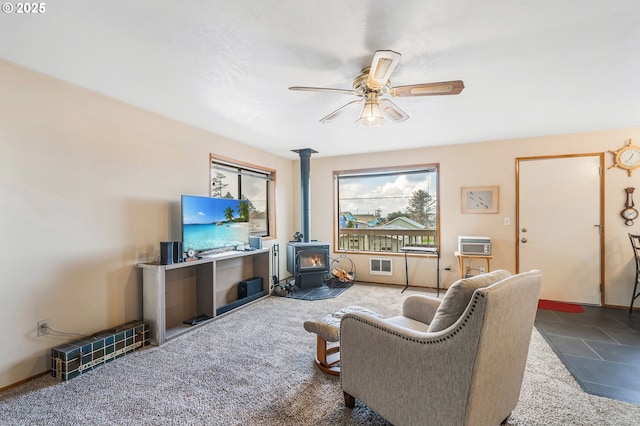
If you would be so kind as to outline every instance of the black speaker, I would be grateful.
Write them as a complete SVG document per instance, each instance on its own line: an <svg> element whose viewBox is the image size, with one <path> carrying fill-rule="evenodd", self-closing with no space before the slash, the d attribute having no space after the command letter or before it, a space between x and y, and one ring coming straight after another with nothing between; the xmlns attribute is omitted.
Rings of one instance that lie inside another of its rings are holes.
<svg viewBox="0 0 640 426"><path fill-rule="evenodd" d="M174 242L160 242L160 264L164 265L173 264L174 256L173 252L174 252Z"/></svg>
<svg viewBox="0 0 640 426"><path fill-rule="evenodd" d="M240 299L248 297L258 293L263 290L262 286L263 282L262 278L258 277L259 278L253 278L239 282L238 287L238 299Z"/></svg>
<svg viewBox="0 0 640 426"><path fill-rule="evenodd" d="M183 252L183 248L182 242L178 241L174 242L173 243L173 261L174 263L178 263L183 262L184 253Z"/></svg>

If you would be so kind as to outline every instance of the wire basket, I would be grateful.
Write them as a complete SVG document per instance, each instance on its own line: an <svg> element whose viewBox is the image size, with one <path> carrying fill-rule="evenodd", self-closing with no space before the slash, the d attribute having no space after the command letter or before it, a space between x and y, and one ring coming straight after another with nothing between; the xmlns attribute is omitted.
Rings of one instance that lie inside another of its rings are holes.
<svg viewBox="0 0 640 426"><path fill-rule="evenodd" d="M356 270L355 265L351 259L341 254L339 257L331 259L330 266L330 278L328 284L331 287L342 287L351 285L355 281Z"/></svg>

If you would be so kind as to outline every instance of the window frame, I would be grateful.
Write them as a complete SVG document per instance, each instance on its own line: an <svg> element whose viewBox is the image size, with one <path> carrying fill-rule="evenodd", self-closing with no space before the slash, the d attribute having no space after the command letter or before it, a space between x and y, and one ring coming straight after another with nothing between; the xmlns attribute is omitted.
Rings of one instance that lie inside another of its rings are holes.
<svg viewBox="0 0 640 426"><path fill-rule="evenodd" d="M436 200L435 219L435 228L434 245L439 251L440 245L441 226L440 221L440 207L441 203L440 186L440 179L441 171L439 163L425 163L423 164L380 167L340 170L333 171L333 228L332 232L333 236L333 245L335 253L342 253L357 254L402 256L406 255L401 251L378 250L380 251L371 250L340 248L340 201L339 184L340 176L344 176L371 175L371 177L383 175L402 175L403 173L418 173L421 171L427 172L430 170L434 170L436 174L435 195ZM434 257L434 254L416 254L414 255L428 257Z"/></svg>
<svg viewBox="0 0 640 426"><path fill-rule="evenodd" d="M244 171L251 175L262 174L266 175L267 189L266 194L267 198L266 203L266 215L267 231L266 235L259 235L251 232L251 236L259 236L267 240L273 239L277 238L276 229L276 199L275 195L276 177L276 170L262 166L210 153L209 158L209 195L213 196L214 163L231 169L238 169L238 177ZM239 179L237 185L238 193L233 196L236 198L241 198L242 194L241 179Z"/></svg>

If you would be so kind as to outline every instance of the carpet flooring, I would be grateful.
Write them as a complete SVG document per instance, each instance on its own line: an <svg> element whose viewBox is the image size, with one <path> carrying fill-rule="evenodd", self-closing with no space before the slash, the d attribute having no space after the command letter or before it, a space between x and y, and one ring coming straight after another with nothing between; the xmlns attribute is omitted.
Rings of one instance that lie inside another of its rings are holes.
<svg viewBox="0 0 640 426"><path fill-rule="evenodd" d="M367 307L385 316L397 315L407 295L424 293L413 288L401 293L402 288L357 283L338 297L311 302L281 297L267 297L225 315L159 347L152 347L132 353L66 382L58 382L50 376L45 376L0 393L0 425L270 425L359 425L388 426L388 422L358 401L354 409L345 408L339 378L321 373L314 365L316 336L303 330L303 322L352 304ZM591 395L583 391L539 333L534 328L519 402L508 421L511 426L530 425L614 425L618 426L637 425L640 414L639 405ZM429 398L428 390L415 398Z"/></svg>

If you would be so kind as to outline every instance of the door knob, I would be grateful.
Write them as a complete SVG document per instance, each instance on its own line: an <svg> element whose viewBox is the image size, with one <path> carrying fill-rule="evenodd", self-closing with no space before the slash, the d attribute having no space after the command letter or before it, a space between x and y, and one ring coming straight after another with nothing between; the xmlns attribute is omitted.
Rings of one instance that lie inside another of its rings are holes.
<svg viewBox="0 0 640 426"><path fill-rule="evenodd" d="M522 230L523 233L526 233L527 231L527 229L523 227Z"/></svg>
<svg viewBox="0 0 640 426"><path fill-rule="evenodd" d="M526 238L522 238L521 241L522 243L526 243L527 241L527 239Z"/></svg>

